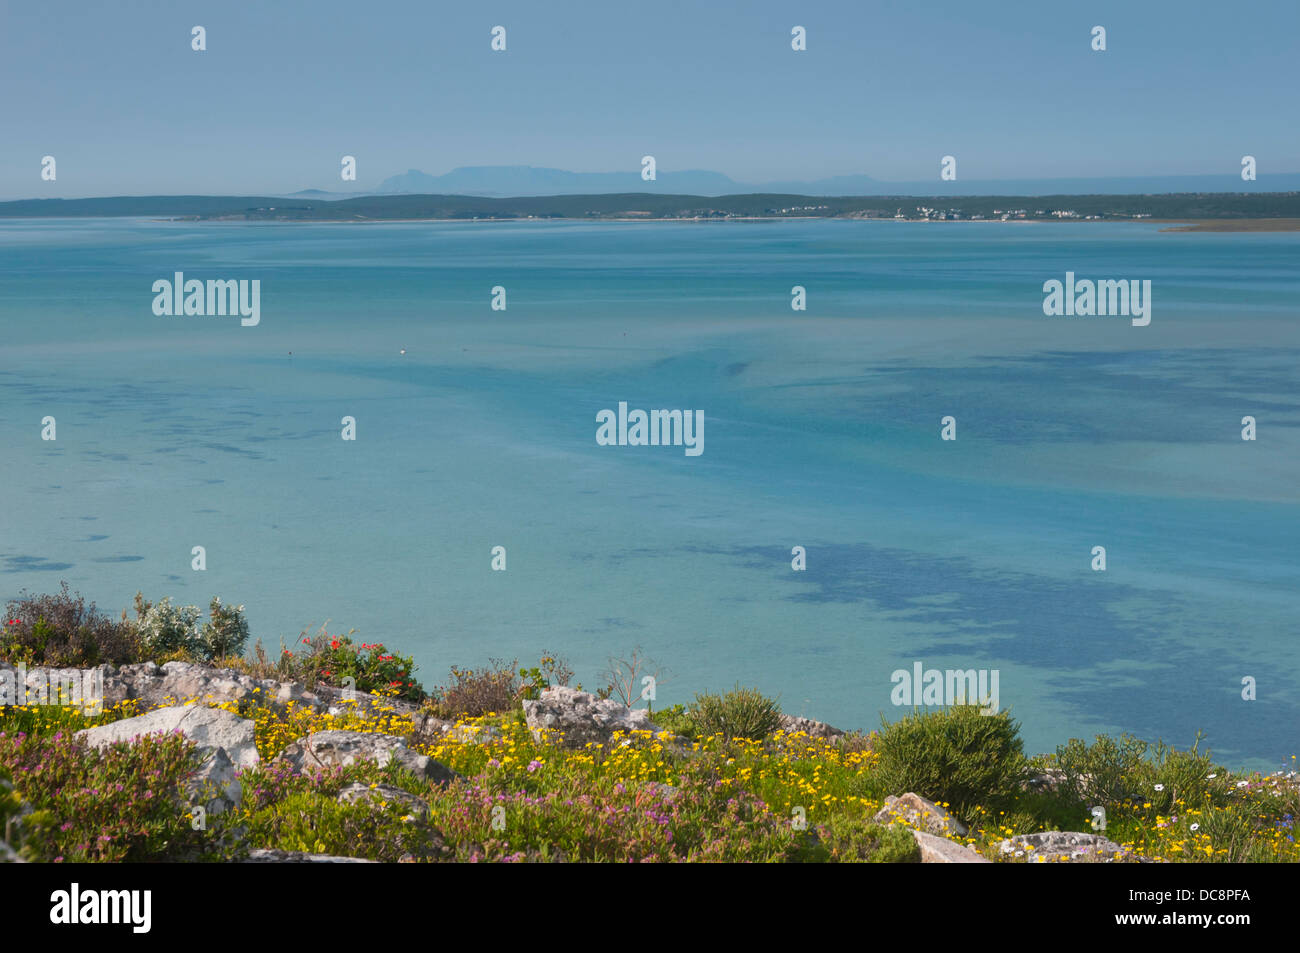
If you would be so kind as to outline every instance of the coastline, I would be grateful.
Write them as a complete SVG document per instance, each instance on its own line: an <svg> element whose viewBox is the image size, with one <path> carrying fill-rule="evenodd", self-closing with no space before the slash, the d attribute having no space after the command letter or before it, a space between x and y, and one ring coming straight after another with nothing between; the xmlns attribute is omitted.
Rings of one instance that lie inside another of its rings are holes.
<svg viewBox="0 0 1300 953"><path fill-rule="evenodd" d="M615 217L587 218L556 216L551 217L431 218L385 219L253 219L242 217L202 218L198 217L150 218L141 216L152 223L250 223L281 225L327 225L332 224L377 225L447 223L457 224L570 222L592 224L648 224L667 223L722 224L730 222L837 221L898 224L997 225L1109 224L1114 225L1152 224L1165 225L1159 232L1213 232L1217 233L1256 232L1274 233L1300 231L1300 218L1207 220L1199 219L978 219L943 220L920 218L907 219L840 216L729 216L724 218L704 217Z"/></svg>

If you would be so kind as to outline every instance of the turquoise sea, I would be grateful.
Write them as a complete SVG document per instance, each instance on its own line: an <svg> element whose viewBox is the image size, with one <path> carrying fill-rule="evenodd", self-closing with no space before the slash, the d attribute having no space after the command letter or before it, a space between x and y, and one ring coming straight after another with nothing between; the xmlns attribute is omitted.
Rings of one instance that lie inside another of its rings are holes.
<svg viewBox="0 0 1300 953"><path fill-rule="evenodd" d="M914 667L998 670L1001 706L1012 708L1031 752L1106 730L1188 745L1198 730L1230 766L1278 768L1300 751L1300 381L1300 234L1163 233L1155 224L895 223L891 222L208 224L115 220L7 220L0 235L0 599L68 583L114 615L142 591L204 606L213 595L246 605L254 634L272 649L321 624L414 653L425 685L492 657L532 664L544 650L566 654L589 689L608 658L640 646L666 668L659 705L742 683L779 696L784 709L851 729L896 717L890 673ZM633 408L704 410L705 453L691 458L679 447L598 447L595 414L623 401ZM1153 319L1044 317L1042 283L1071 271L1081 278L1150 279ZM180 271L188 278L261 281L261 324L243 328L237 317L155 317L151 285ZM507 547L507 571L490 570L492 547ZM806 547L807 571L791 570L791 547ZM1244 415L1257 418L1258 440L1240 439ZM807 288L807 311L790 309L794 285ZM207 571L190 570L194 545L206 547ZM342 417L356 417L357 441L340 439ZM41 440L42 417L56 417L57 441ZM490 309L492 287L506 288L507 311ZM956 418L957 441L939 439L945 415ZM1106 547L1107 571L1091 570L1095 545ZM1257 700L1241 699L1245 676L1257 680Z"/></svg>

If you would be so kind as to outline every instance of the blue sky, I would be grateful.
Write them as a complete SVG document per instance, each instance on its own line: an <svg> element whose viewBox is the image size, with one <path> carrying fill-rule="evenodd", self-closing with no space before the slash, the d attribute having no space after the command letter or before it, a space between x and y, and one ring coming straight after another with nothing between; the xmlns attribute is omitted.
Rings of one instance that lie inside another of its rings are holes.
<svg viewBox="0 0 1300 953"><path fill-rule="evenodd" d="M411 167L435 174L463 165L527 164L583 171L638 170L641 155L656 155L660 171L710 168L745 182L861 173L888 181L932 178L941 155L957 155L962 179L1217 173L1236 170L1244 153L1257 156L1261 172L1300 172L1300 133L1294 96L1300 87L1300 4L1293 0L1232 4L1188 0L808 2L487 2L461 3L318 0L207 3L119 0L113 3L7 2L0 13L0 198L177 193L254 194L316 188L362 190ZM340 183L337 169L344 153L359 159L356 185ZM40 159L49 153L58 159L58 181L40 181ZM790 50L790 29L798 23L808 30L807 52ZM1090 50L1090 30L1097 23L1107 28L1107 52ZM490 51L490 28L507 27L508 52ZM190 28L207 28L207 52L190 50Z"/></svg>

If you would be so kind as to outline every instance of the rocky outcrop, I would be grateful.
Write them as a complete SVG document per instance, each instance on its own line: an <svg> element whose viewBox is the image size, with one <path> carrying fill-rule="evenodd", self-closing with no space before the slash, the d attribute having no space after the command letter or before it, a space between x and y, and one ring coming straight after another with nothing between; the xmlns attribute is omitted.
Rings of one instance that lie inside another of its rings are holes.
<svg viewBox="0 0 1300 953"><path fill-rule="evenodd" d="M645 710L629 708L610 699L600 699L591 694L564 686L554 686L544 690L537 700L524 700L523 705L527 724L536 738L545 737L569 747L580 748L590 743L607 745L617 731L627 735L634 731L659 732Z"/></svg>
<svg viewBox="0 0 1300 953"><path fill-rule="evenodd" d="M108 709L130 699L138 702L141 709L169 707L195 701L202 703L226 703L255 699L271 705L284 705L291 701L320 710L328 703L298 683L254 678L231 669L222 669L196 663L173 661L160 666L151 662L116 667L105 665L90 669L65 669L38 667L22 669L0 662L0 703L5 703L4 696L12 690L18 703L29 700L39 703L57 703L59 692L78 703L89 703L92 697ZM24 674L22 687L17 685L19 671Z"/></svg>
<svg viewBox="0 0 1300 953"><path fill-rule="evenodd" d="M219 813L240 803L241 792L237 771L256 766L260 760L254 741L254 723L224 710L197 705L164 707L134 718L120 720L80 731L75 734L93 748L103 748L118 742L128 742L140 737L178 732L195 744L204 756L202 765L186 786L188 795L196 798L212 784L219 793L204 804L209 815Z"/></svg>
<svg viewBox="0 0 1300 953"><path fill-rule="evenodd" d="M810 737L833 742L844 738L847 733L825 723L802 717L782 714L780 720L780 729L788 735L803 733Z"/></svg>
<svg viewBox="0 0 1300 953"><path fill-rule="evenodd" d="M466 744L486 744L503 739L503 732L495 725L474 725L444 719L422 712L412 716L414 731L412 742L427 744L437 744L451 742Z"/></svg>
<svg viewBox="0 0 1300 953"><path fill-rule="evenodd" d="M25 670L24 686L17 686L19 669L0 662L0 705L6 703L7 693L12 692L18 704L28 698L44 704L62 688L64 695L74 691L80 703L82 693L96 696L107 709L132 699L143 710L189 703L220 704L253 701L273 707L297 706L337 715L351 710L360 715L391 714L411 717L417 729L442 722L410 702L322 684L309 691L302 683L254 678L236 670L174 660L161 666L151 662L116 667L105 665L92 669L33 668Z"/></svg>
<svg viewBox="0 0 1300 953"><path fill-rule="evenodd" d="M318 863L361 864L378 863L375 861L359 858L270 849L258 849L249 851L246 857L242 858L240 862L247 863Z"/></svg>
<svg viewBox="0 0 1300 953"><path fill-rule="evenodd" d="M144 708L195 701L202 703L226 703L252 699L275 705L284 705L289 702L320 709L324 703L298 683L255 679L230 669L220 669L195 663L172 661L160 667L153 662L123 666L115 671L107 670L104 677L105 704L110 706L126 699L136 699Z"/></svg>
<svg viewBox="0 0 1300 953"><path fill-rule="evenodd" d="M958 836L966 836L967 827L948 813L945 809L911 791L898 796L887 796L882 807L873 818L878 823L890 823L897 819L905 821L909 826L938 835L954 834Z"/></svg>
<svg viewBox="0 0 1300 953"><path fill-rule="evenodd" d="M1031 862L1074 862L1103 861L1126 857L1127 853L1121 846L1100 835L1090 833L1050 831L1015 836L1001 841L999 849L1003 855L1023 856Z"/></svg>
<svg viewBox="0 0 1300 953"><path fill-rule="evenodd" d="M1033 774L1026 778L1021 785L1023 789L1036 792L1056 792L1065 779L1065 774L1062 770L1055 768L1048 768L1039 773ZM1085 776L1079 780L1085 783L1091 779Z"/></svg>
<svg viewBox="0 0 1300 953"><path fill-rule="evenodd" d="M420 823L427 822L430 815L429 805L416 795L391 785L383 784L370 785L357 782L349 785L340 792L337 798L339 803L348 804L363 802L378 802L395 803L408 812L408 820Z"/></svg>
<svg viewBox="0 0 1300 953"><path fill-rule="evenodd" d="M922 863L991 863L988 859L969 848L954 841L919 830L913 830L913 835L920 850Z"/></svg>
<svg viewBox="0 0 1300 953"><path fill-rule="evenodd" d="M421 706L401 699L376 695L326 684L317 684L312 694L319 707L335 715L349 712L364 716L389 715L397 717L407 716L411 717L417 731L422 727L426 718L440 721L421 711Z"/></svg>
<svg viewBox="0 0 1300 953"><path fill-rule="evenodd" d="M315 733L292 743L275 759L277 763L287 764L297 773L307 773L370 761L381 767L393 762L420 778L439 784L448 784L463 777L444 765L407 747L401 737L376 733L340 730L329 730Z"/></svg>

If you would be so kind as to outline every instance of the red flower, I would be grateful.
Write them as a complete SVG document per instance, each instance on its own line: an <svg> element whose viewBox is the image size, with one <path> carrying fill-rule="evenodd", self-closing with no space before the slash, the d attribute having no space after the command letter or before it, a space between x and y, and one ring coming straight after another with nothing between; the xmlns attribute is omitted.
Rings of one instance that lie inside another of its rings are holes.
<svg viewBox="0 0 1300 953"><path fill-rule="evenodd" d="M307 638L303 638L302 642L304 643L302 644L310 644L310 639Z"/></svg>
<svg viewBox="0 0 1300 953"><path fill-rule="evenodd" d="M331 640L331 648L335 650L339 649L340 643L338 640Z"/></svg>

